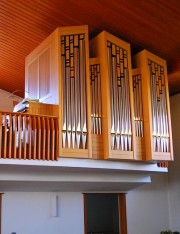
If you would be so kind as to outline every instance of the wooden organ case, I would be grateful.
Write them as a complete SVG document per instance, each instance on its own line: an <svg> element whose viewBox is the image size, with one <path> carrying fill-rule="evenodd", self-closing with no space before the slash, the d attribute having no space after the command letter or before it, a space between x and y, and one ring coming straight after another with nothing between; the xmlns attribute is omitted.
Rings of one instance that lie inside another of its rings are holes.
<svg viewBox="0 0 180 234"><path fill-rule="evenodd" d="M133 57L133 70L131 64L131 59L130 44L104 31L90 41L90 59L89 52L88 26L76 26L68 27L58 28L49 36L31 53L26 57L25 68L26 72L25 83L25 97L31 99L38 99L40 105L56 105L59 119L59 157L65 157L122 160L137 160L141 161L148 160L160 161L173 160L173 151L168 89L166 65L164 60L152 54L145 50L141 52Z"/></svg>
<svg viewBox="0 0 180 234"><path fill-rule="evenodd" d="M133 104L132 83L131 64L131 60L130 45L116 37L104 31L98 35L90 41L90 57L99 57L100 61L101 81L102 105L102 134L104 149L104 159L135 159L135 155L134 132L134 117Z"/></svg>
<svg viewBox="0 0 180 234"><path fill-rule="evenodd" d="M133 70L134 105L136 110L134 115L136 134L136 139L142 142L139 145L139 158L143 152L144 154L144 158L142 155L142 159L151 160L173 160L173 154L172 135L171 124L170 111L169 100L168 83L166 65L166 61L151 53L146 50L142 51L133 57L133 66L137 68Z"/></svg>
<svg viewBox="0 0 180 234"><path fill-rule="evenodd" d="M34 98L39 99L40 102L59 105L59 155L65 157L71 157L92 158L92 150L90 136L91 138L90 101L90 87L89 64L89 51L88 28L87 26L74 26L72 27L68 27L58 28L39 45L31 54L27 56L26 61L25 98Z"/></svg>

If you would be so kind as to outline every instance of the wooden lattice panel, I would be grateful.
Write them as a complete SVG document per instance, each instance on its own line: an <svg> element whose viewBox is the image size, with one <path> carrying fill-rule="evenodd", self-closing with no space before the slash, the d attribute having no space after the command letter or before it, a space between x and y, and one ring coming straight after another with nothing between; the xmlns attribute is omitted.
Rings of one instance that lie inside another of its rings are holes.
<svg viewBox="0 0 180 234"><path fill-rule="evenodd" d="M134 126L133 121L134 121L132 93L131 60L130 45L123 41L106 32L103 32L90 41L90 56L93 57L97 56L100 60L101 68L102 83L101 87L102 97L102 130L104 149L104 159L135 159L134 156L135 145L134 144Z"/></svg>
<svg viewBox="0 0 180 234"><path fill-rule="evenodd" d="M78 157L85 158L92 157L92 150L90 136L91 136L90 103L90 88L89 65L89 51L88 30L88 26L75 26L73 27L68 27L58 28L37 47L26 59L26 96L29 97L30 93L29 87L41 85L38 89L37 98L44 103L59 104L59 155L65 157ZM38 63L38 70L34 71L30 70L33 77L28 76L29 68L34 60ZM42 82L42 75L44 78L44 82Z"/></svg>
<svg viewBox="0 0 180 234"><path fill-rule="evenodd" d="M91 101L91 129L92 149L92 157L95 159L103 159L104 150L103 147L102 125L102 104L101 85L102 82L101 77L101 69L100 59L98 58L90 58L90 81Z"/></svg>
<svg viewBox="0 0 180 234"><path fill-rule="evenodd" d="M136 159L140 160L145 159L145 148L144 129L144 121L143 108L142 89L142 80L141 69L134 69L132 70L133 88L133 94L134 112L134 116L135 134L136 154Z"/></svg>
<svg viewBox="0 0 180 234"><path fill-rule="evenodd" d="M166 61L160 58L145 50L134 56L133 61L134 67L141 68L142 86L142 92L144 120L144 131L146 150L146 160L173 160L172 134L171 127L170 109L169 102L168 82L167 78Z"/></svg>

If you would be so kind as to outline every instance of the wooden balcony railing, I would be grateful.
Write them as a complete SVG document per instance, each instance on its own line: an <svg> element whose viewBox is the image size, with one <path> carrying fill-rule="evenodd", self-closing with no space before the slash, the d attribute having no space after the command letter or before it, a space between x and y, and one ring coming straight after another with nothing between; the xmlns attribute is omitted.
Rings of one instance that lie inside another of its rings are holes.
<svg viewBox="0 0 180 234"><path fill-rule="evenodd" d="M59 151L58 150L58 139L59 135L58 126L58 117L45 116L37 115L24 114L20 113L14 113L0 112L0 158L24 159L43 160L57 160Z"/></svg>

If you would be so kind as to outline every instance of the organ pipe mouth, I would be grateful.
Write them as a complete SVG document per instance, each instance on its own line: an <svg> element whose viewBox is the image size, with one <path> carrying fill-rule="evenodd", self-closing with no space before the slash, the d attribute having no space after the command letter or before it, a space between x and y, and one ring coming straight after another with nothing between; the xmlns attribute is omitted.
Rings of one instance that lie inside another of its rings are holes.
<svg viewBox="0 0 180 234"><path fill-rule="evenodd" d="M170 137L169 134L165 135L166 134L160 134L156 133L158 134L154 133L153 132L153 137L164 138L169 138Z"/></svg>

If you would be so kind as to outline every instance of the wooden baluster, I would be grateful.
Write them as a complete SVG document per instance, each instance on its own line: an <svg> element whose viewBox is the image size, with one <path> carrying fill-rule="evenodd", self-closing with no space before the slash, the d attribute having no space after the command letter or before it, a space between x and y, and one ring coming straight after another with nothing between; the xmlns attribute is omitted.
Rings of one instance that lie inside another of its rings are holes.
<svg viewBox="0 0 180 234"><path fill-rule="evenodd" d="M1 154L2 146L2 113L0 113L0 159L2 156L2 152Z"/></svg>
<svg viewBox="0 0 180 234"><path fill-rule="evenodd" d="M10 113L9 117L8 130L8 134L7 132L8 136L8 147L9 145L8 152L8 158L11 158L12 156L12 116Z"/></svg>
<svg viewBox="0 0 180 234"><path fill-rule="evenodd" d="M37 130L36 117L34 116L32 120L33 124L32 122L33 135L32 133L33 147L33 158L35 161L37 153L37 148L36 150L37 146Z"/></svg>
<svg viewBox="0 0 180 234"><path fill-rule="evenodd" d="M26 159L27 155L27 116L23 116L23 139L22 143L23 151L23 158Z"/></svg>
<svg viewBox="0 0 180 234"><path fill-rule="evenodd" d="M12 141L13 148L12 152L13 150L13 158L15 159L17 156L17 148L18 144L17 137L17 115L14 115L12 120L13 130L13 143Z"/></svg>
<svg viewBox="0 0 180 234"><path fill-rule="evenodd" d="M54 119L55 123L55 160L58 160L59 154L59 132L58 119Z"/></svg>
<svg viewBox="0 0 180 234"><path fill-rule="evenodd" d="M37 118L37 137L38 135L37 140L38 152L37 150L38 156L38 160L41 160L41 123L39 115Z"/></svg>
<svg viewBox="0 0 180 234"><path fill-rule="evenodd" d="M46 120L46 125L47 129L46 134L47 132L46 137L46 154L47 160L50 160L50 119L48 118L44 119Z"/></svg>
<svg viewBox="0 0 180 234"><path fill-rule="evenodd" d="M41 156L43 160L45 160L45 156L46 152L45 148L46 140L46 131L45 118L43 117L41 118L42 126L42 131L41 129L42 133L41 148L42 153L41 154L43 155ZM40 121L40 118L39 119Z"/></svg>
<svg viewBox="0 0 180 234"><path fill-rule="evenodd" d="M33 158L32 155L32 118L30 115L28 118L28 141L27 139L28 145L28 159L32 159Z"/></svg>
<svg viewBox="0 0 180 234"><path fill-rule="evenodd" d="M4 123L4 151L3 158L6 158L7 156L7 116L8 115L4 114L4 119L3 117Z"/></svg>
<svg viewBox="0 0 180 234"><path fill-rule="evenodd" d="M55 141L55 132L54 121L52 117L50 120L51 137L50 140L51 138L51 145L50 143L51 147L51 160L54 160L54 155Z"/></svg>
<svg viewBox="0 0 180 234"><path fill-rule="evenodd" d="M22 156L22 117L20 114L18 117L18 147L19 145L18 150L18 156L20 160Z"/></svg>

